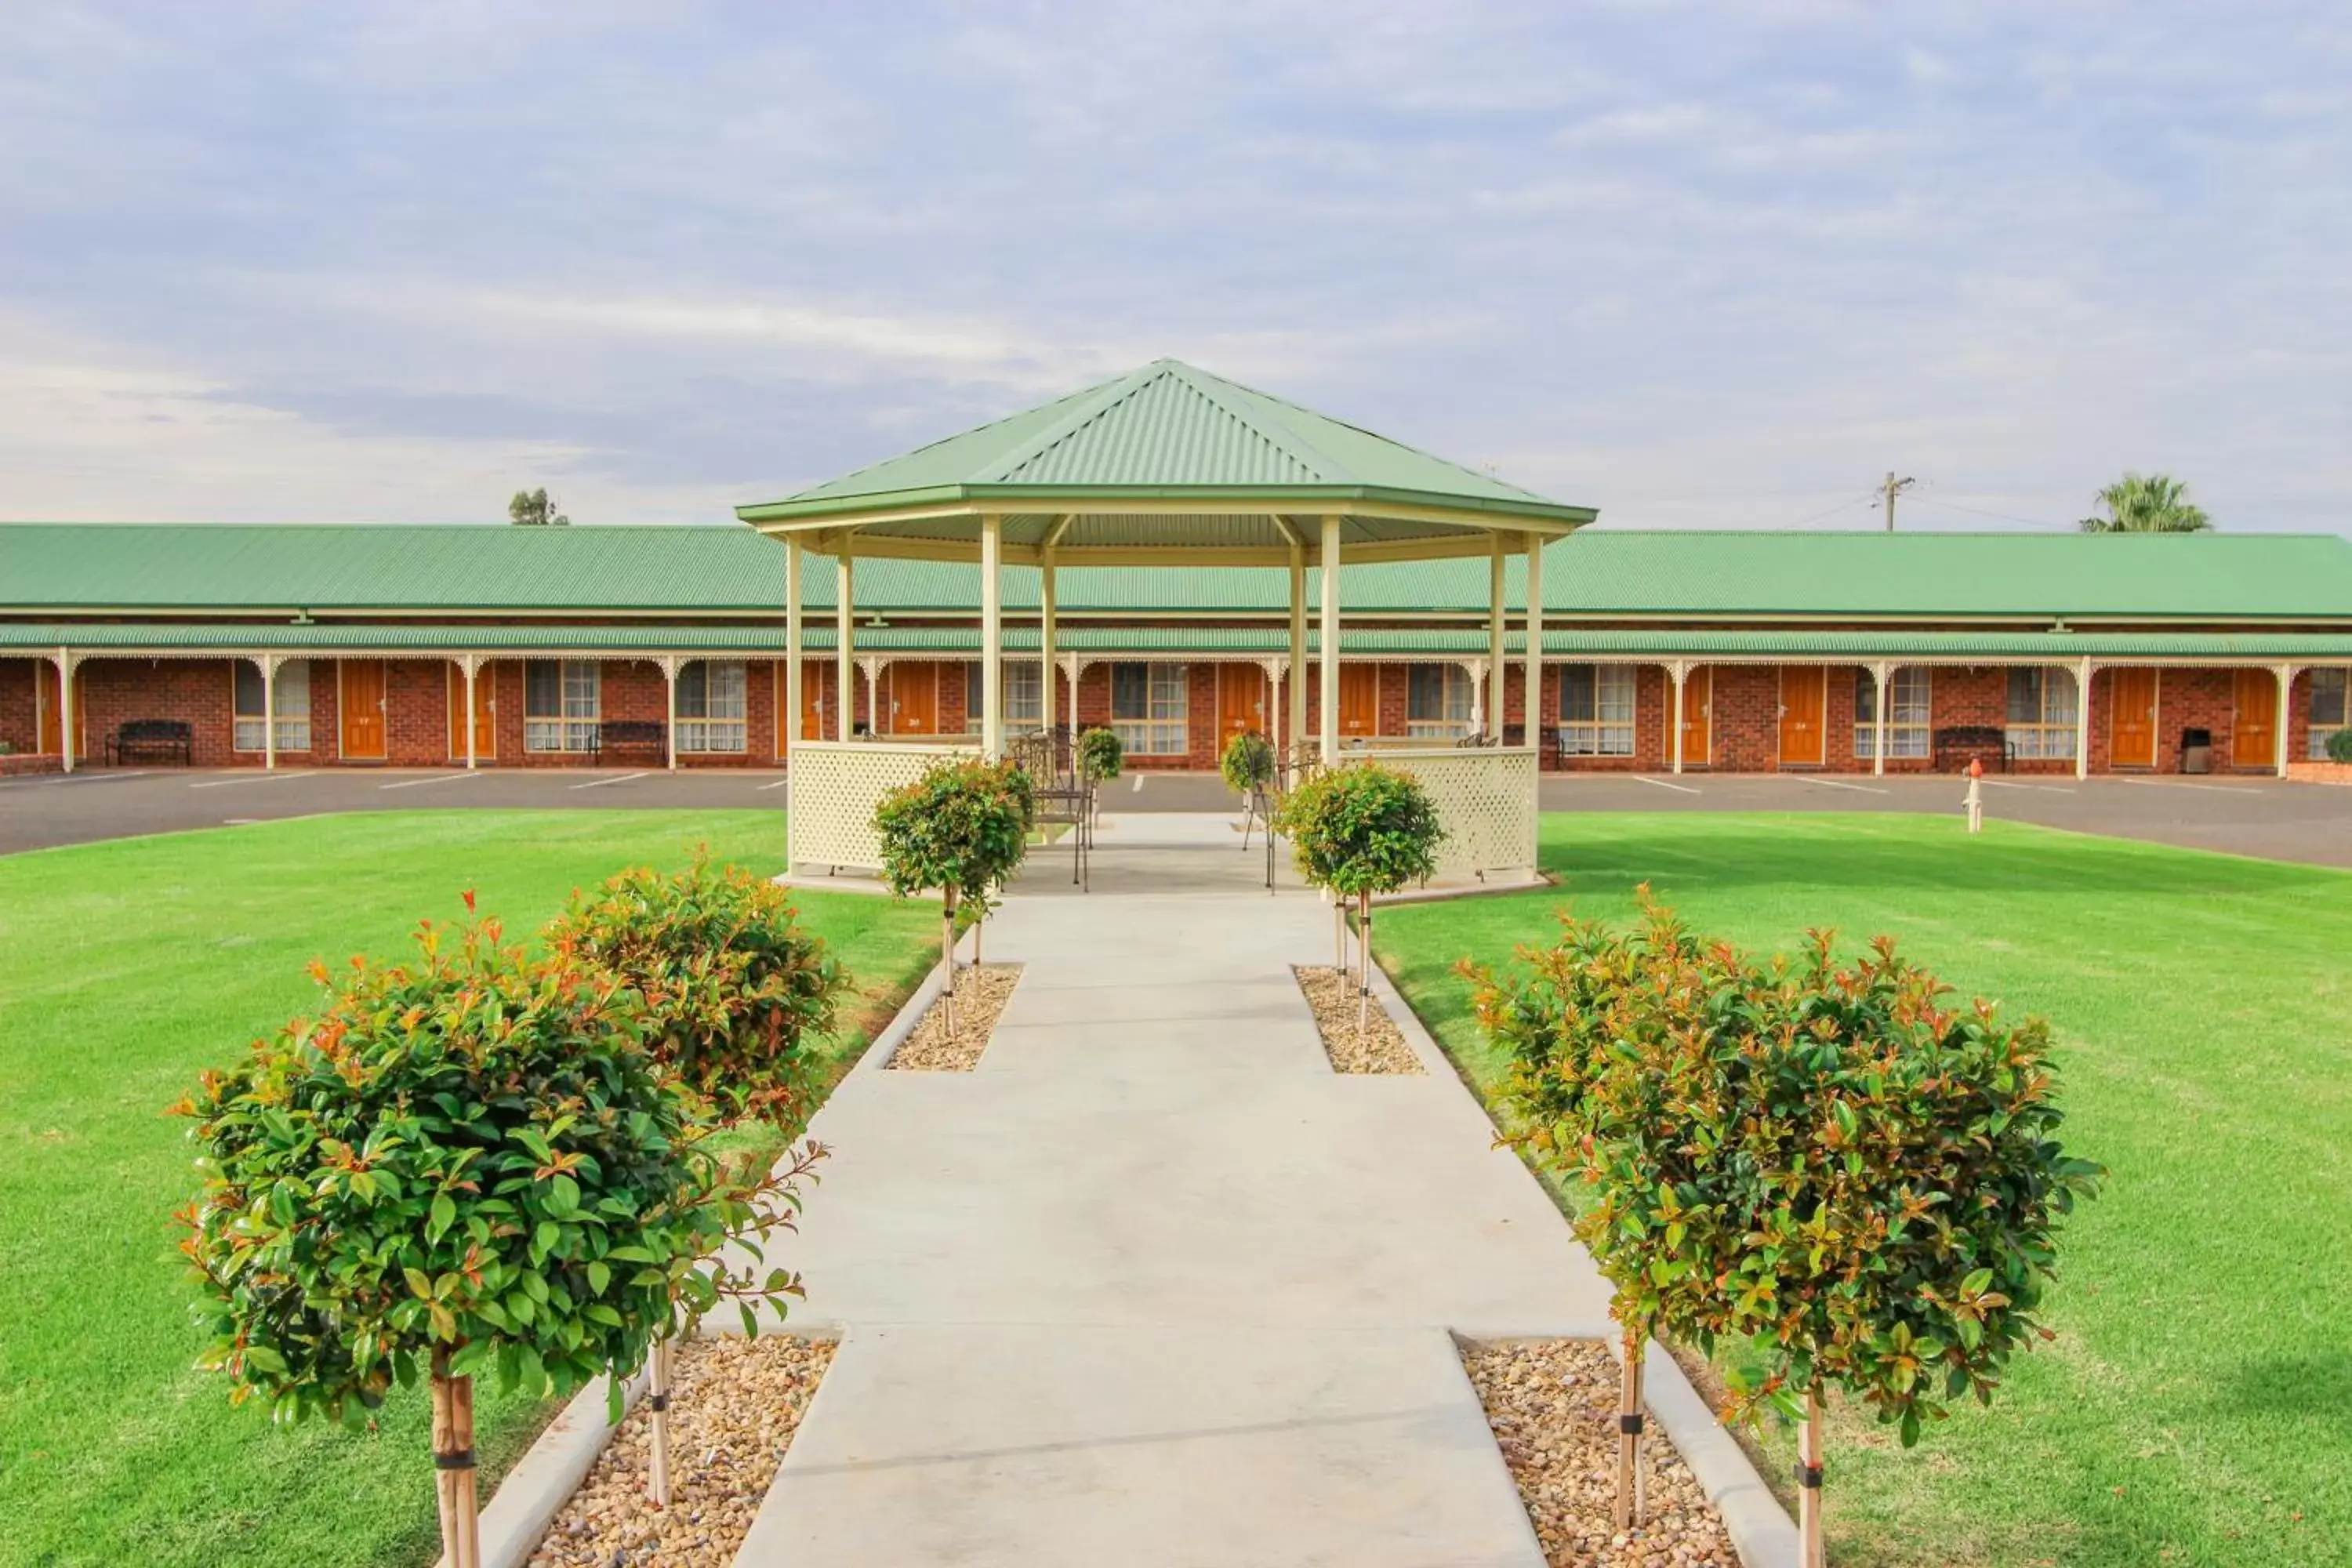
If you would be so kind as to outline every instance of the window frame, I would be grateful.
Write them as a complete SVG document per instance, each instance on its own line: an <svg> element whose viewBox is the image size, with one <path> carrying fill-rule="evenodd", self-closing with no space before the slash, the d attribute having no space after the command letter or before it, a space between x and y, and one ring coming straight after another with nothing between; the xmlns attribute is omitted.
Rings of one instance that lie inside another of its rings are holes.
<svg viewBox="0 0 2352 1568"><path fill-rule="evenodd" d="M1558 676L1555 714L1562 755L1629 759L1636 753L1638 714L1638 670L1633 664L1581 662L1557 665ZM1579 695L1586 698L1583 713L1577 712Z"/></svg>
<svg viewBox="0 0 2352 1568"><path fill-rule="evenodd" d="M1110 663L1109 726L1118 738L1124 753L1135 757L1173 757L1189 755L1190 665L1181 661L1149 660L1120 660ZM1143 713L1124 715L1120 710L1122 671L1143 671Z"/></svg>
<svg viewBox="0 0 2352 1568"><path fill-rule="evenodd" d="M602 661L598 659L536 658L525 660L523 704L523 745L526 752L537 754L585 754L596 752L601 729ZM553 666L557 711L534 711L534 700L541 695L533 675ZM584 671L586 676L584 700L573 679Z"/></svg>
<svg viewBox="0 0 2352 1568"><path fill-rule="evenodd" d="M1002 665L1006 728L1038 728L1043 724L1043 663L1041 659L1008 659ZM967 727L976 731L984 716L982 660L965 660L965 711Z"/></svg>
<svg viewBox="0 0 2352 1568"><path fill-rule="evenodd" d="M1895 668L1888 695L1888 760L1926 760L1931 755L1932 682L1930 668L1924 665L1904 665ZM1875 677L1871 666L1857 666L1855 671L1853 754L1856 760L1875 761ZM1906 694L1906 685L1916 682L1916 689Z"/></svg>
<svg viewBox="0 0 2352 1568"><path fill-rule="evenodd" d="M2006 682L2004 715L2004 738L2011 755L2019 760L2074 761L2082 693L2073 669L2059 666L2021 665L2010 667ZM2032 683L2032 700L2021 704L2021 678ZM2061 691L2072 699L2062 703L2053 700ZM2021 707L2031 716L2020 716Z"/></svg>
<svg viewBox="0 0 2352 1568"><path fill-rule="evenodd" d="M287 658L279 664L273 678L277 752L308 752L312 747L312 673L309 658ZM262 672L251 659L240 658L232 661L232 752L237 754L267 754L264 728L268 717L259 710ZM299 668L299 705L289 689L288 679ZM252 684L253 710L247 711L247 677Z"/></svg>
<svg viewBox="0 0 2352 1568"><path fill-rule="evenodd" d="M1475 732L1476 683L1460 664L1450 661L1415 661L1407 665L1405 733L1408 738L1452 742ZM1423 700L1432 694L1425 684L1431 676L1435 677L1434 702Z"/></svg>
<svg viewBox="0 0 2352 1568"><path fill-rule="evenodd" d="M2306 760L2318 762L2330 761L2326 742L2337 731L2352 724L2352 669L2335 667L2314 667L2307 669L2305 710L2306 728ZM2335 699L2333 717L2322 714L2323 677L2332 678L2324 683L2333 688Z"/></svg>
<svg viewBox="0 0 2352 1568"><path fill-rule="evenodd" d="M750 685L746 660L698 658L685 662L678 669L677 686L677 721L673 741L679 754L742 754L748 752L748 700ZM734 711L712 711L715 673L731 672L733 691L717 693ZM701 710L689 711L689 671L696 676L694 706Z"/></svg>

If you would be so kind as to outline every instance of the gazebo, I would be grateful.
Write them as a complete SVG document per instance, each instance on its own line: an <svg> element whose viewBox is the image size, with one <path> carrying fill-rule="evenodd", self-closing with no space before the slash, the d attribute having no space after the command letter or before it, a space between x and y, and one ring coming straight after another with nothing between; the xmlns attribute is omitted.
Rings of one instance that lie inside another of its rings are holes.
<svg viewBox="0 0 2352 1568"><path fill-rule="evenodd" d="M1418 774L1432 789L1449 830L1440 875L1450 878L1533 871L1537 748L1502 745L1506 658L1504 559L1515 548L1526 555L1525 686L1531 721L1541 685L1542 546L1595 518L1594 509L1562 504L1171 359L889 459L778 501L740 506L738 516L786 545L786 714L802 711L803 553L811 549L836 560L836 691L851 692L856 643L854 565L862 555L979 563L982 718L977 745L893 745L853 739L851 701L835 702L833 738L794 745L790 772L787 856L793 865L874 866L877 855L869 822L877 801L942 754L1003 754L1003 567L1033 564L1042 573L1043 725L1055 726L1055 573L1062 565L1267 567L1289 574L1287 742L1305 742L1309 649L1318 660L1318 757L1339 761L1340 566L1485 554L1491 562L1484 746L1382 752L1381 761ZM1319 569L1318 635L1309 643L1307 600L1308 566Z"/></svg>

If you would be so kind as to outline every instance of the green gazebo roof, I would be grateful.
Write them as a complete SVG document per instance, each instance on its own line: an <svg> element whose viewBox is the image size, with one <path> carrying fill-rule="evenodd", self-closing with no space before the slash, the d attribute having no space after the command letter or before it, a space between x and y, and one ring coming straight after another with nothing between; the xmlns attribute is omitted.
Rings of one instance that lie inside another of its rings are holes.
<svg viewBox="0 0 2352 1568"><path fill-rule="evenodd" d="M1341 560L1412 559L1485 552L1496 530L1559 535L1594 519L1594 510L1564 504L1169 358L1116 379L852 473L781 501L738 507L738 516L769 532L798 534L819 550L837 553L846 536L854 553L971 560L982 514L1001 516L1006 561L1039 561L1048 547L1069 564L1283 564L1295 543L1315 552L1323 516L1342 517Z"/></svg>

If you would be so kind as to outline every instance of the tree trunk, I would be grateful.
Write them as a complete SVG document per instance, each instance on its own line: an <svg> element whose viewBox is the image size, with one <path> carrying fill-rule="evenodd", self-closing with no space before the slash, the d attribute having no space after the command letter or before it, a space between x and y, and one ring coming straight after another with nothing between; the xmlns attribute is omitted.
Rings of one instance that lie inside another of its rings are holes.
<svg viewBox="0 0 2352 1568"><path fill-rule="evenodd" d="M671 1501L670 1446L668 1407L670 1390L670 1341L658 1341L649 1350L647 1402L650 1439L648 1494L654 1507L667 1509Z"/></svg>
<svg viewBox="0 0 2352 1568"><path fill-rule="evenodd" d="M947 889L942 917L943 952L946 966L946 988L942 996L946 1031L950 1041L955 1037L954 995L956 976L955 947L956 943L955 921L956 907L954 890Z"/></svg>
<svg viewBox="0 0 2352 1568"><path fill-rule="evenodd" d="M1371 921L1370 893L1360 894L1359 943L1359 1012L1358 1029L1360 1044L1367 1041L1370 989L1369 983L1370 953L1369 942Z"/></svg>
<svg viewBox="0 0 2352 1568"><path fill-rule="evenodd" d="M1643 1523L1644 1511L1641 1483L1641 1463L1645 1337L1639 1330L1628 1330L1624 1337L1622 1370L1614 1526L1622 1531Z"/></svg>
<svg viewBox="0 0 2352 1568"><path fill-rule="evenodd" d="M1804 1568L1824 1568L1825 1561L1822 1495L1823 1437L1823 1415L1821 1394L1817 1388L1808 1391L1805 1420L1801 1431L1800 1479L1800 1523L1801 1544L1801 1559Z"/></svg>
<svg viewBox="0 0 2352 1568"><path fill-rule="evenodd" d="M431 1355L432 1435L444 1557L448 1568L479 1568L478 1509L474 1456L473 1378L448 1375L449 1348L437 1346Z"/></svg>

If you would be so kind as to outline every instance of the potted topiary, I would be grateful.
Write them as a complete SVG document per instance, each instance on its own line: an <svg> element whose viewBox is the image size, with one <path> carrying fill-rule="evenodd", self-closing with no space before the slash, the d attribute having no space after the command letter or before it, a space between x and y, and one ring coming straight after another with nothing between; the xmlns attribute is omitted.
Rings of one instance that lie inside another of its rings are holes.
<svg viewBox="0 0 2352 1568"><path fill-rule="evenodd" d="M1370 905L1374 894L1391 892L1434 873L1436 847L1446 836L1426 791L1412 776L1369 762L1321 771L1290 792L1276 813L1274 827L1291 842L1296 864L1308 883L1329 889L1339 908L1353 900L1359 910L1359 1031L1369 1026Z"/></svg>
<svg viewBox="0 0 2352 1568"><path fill-rule="evenodd" d="M617 1420L624 1373L639 1366L681 1302L692 1317L733 1299L756 1333L756 1309L799 1290L788 1274L725 1262L724 1245L791 1221L801 1168L737 1178L704 1148L699 1098L640 1046L645 1014L634 990L567 957L535 960L500 943L496 921L467 921L448 937L427 923L415 964L376 965L360 958L339 984L312 966L326 993L318 1016L295 1020L173 1108L193 1120L204 1189L178 1215L208 1342L199 1363L230 1377L233 1401L262 1397L280 1421L322 1415L356 1425L395 1387L430 1382L445 1553L461 1568L478 1561L472 1447L472 1378L486 1371L534 1394L566 1392L607 1374Z"/></svg>
<svg viewBox="0 0 2352 1568"><path fill-rule="evenodd" d="M1091 813L1099 816L1096 790L1097 785L1120 776L1123 769L1123 746L1114 730L1097 726L1080 732L1076 746L1076 767L1086 785Z"/></svg>
<svg viewBox="0 0 2352 1568"><path fill-rule="evenodd" d="M803 1046L831 1030L846 980L822 939L799 927L788 890L738 866L714 869L699 852L689 868L668 877L645 867L613 876L592 899L578 894L542 934L549 948L592 964L637 993L646 1011L643 1044L662 1065L708 1102L707 1119L722 1129L757 1121L774 1121L789 1139L804 1122L814 1078ZM670 1492L667 1406L673 1350L683 1315L651 1350L650 1491L656 1506L667 1507ZM795 1159L813 1160L822 1152L811 1147Z"/></svg>
<svg viewBox="0 0 2352 1568"><path fill-rule="evenodd" d="M948 973L943 1002L949 1036L954 1036L955 960L960 900L969 897L982 903L1015 872L1025 856L1031 817L1026 776L1013 763L950 760L935 763L913 783L886 796L877 808L873 825L880 842L885 881L900 898L937 889L942 895L942 959Z"/></svg>

